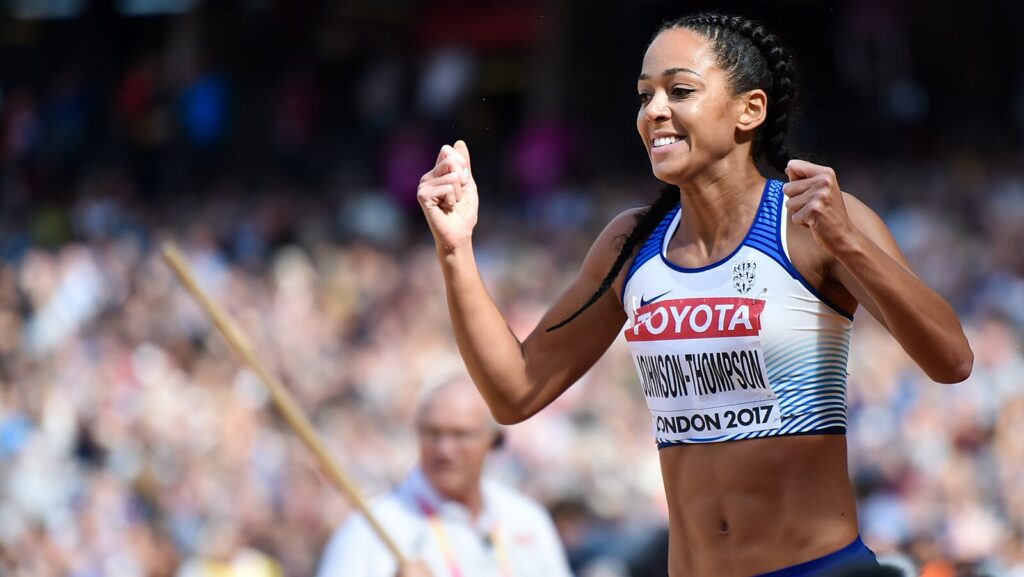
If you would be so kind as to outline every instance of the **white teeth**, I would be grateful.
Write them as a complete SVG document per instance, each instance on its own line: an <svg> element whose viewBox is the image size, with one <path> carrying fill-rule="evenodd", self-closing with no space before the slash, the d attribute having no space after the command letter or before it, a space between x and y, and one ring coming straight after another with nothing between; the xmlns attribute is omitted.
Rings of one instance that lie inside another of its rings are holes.
<svg viewBox="0 0 1024 577"><path fill-rule="evenodd" d="M657 138L653 140L653 147L659 147L667 145L672 144L680 140L679 136L669 136Z"/></svg>

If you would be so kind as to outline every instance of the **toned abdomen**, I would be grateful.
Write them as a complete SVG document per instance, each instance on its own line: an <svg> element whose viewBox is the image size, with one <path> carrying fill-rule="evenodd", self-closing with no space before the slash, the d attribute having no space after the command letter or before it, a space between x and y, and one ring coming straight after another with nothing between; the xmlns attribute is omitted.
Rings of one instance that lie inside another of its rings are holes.
<svg viewBox="0 0 1024 577"><path fill-rule="evenodd" d="M670 512L670 577L747 577L808 561L840 549L854 540L858 533L855 501L847 470L845 435L806 435L717 443L673 446L659 451Z"/></svg>

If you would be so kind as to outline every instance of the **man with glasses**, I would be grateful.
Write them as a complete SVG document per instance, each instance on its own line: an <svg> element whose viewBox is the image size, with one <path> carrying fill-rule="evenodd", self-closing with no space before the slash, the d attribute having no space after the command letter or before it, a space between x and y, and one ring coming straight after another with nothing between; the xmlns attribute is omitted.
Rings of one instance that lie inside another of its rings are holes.
<svg viewBox="0 0 1024 577"><path fill-rule="evenodd" d="M373 510L400 547L414 562L400 569L362 516L354 513L328 543L317 577L570 577L566 556L548 513L536 503L508 488L480 478L489 452L501 444L501 432L473 384L465 376L433 388L418 403L415 423L419 439L419 463L400 486L374 503Z"/></svg>

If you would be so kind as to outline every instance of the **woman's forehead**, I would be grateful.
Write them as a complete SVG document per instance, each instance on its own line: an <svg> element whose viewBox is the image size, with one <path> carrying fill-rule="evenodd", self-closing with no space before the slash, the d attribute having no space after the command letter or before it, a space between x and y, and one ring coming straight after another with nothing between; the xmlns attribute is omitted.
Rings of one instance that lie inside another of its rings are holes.
<svg viewBox="0 0 1024 577"><path fill-rule="evenodd" d="M686 69L694 71L702 75L715 66L715 60L711 42L703 34L684 28L672 28L664 31L657 35L648 47L643 60L641 72L641 78L647 77L654 78L662 76L664 72L677 69Z"/></svg>

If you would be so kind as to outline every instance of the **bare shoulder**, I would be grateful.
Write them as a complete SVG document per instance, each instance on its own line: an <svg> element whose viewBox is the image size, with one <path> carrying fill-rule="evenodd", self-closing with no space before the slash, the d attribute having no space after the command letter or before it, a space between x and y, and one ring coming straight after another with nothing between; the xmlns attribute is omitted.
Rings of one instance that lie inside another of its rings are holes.
<svg viewBox="0 0 1024 577"><path fill-rule="evenodd" d="M604 228L592 245L582 267L582 273L599 282L608 273L618 256L626 238L636 225L638 217L646 209L643 207L636 207L624 211L615 216ZM628 268L628 262L622 268ZM616 287L620 284L616 282Z"/></svg>
<svg viewBox="0 0 1024 577"><path fill-rule="evenodd" d="M648 208L646 207L635 207L623 211L614 217L605 228L602 232L598 239L609 238L612 242L621 241L621 238L626 236L632 230L641 214Z"/></svg>
<svg viewBox="0 0 1024 577"><path fill-rule="evenodd" d="M872 230L880 228L887 231L888 229L881 217L869 206L854 195L843 190L843 200L852 223L862 229L866 228Z"/></svg>
<svg viewBox="0 0 1024 577"><path fill-rule="evenodd" d="M909 271L910 266L891 231L880 215L854 195L844 191L843 198L851 223L866 237Z"/></svg>
<svg viewBox="0 0 1024 577"><path fill-rule="evenodd" d="M850 193L843 192L843 197L850 220L857 229L905 268L911 270L906 258L902 252L894 236L882 217L866 204Z"/></svg>
<svg viewBox="0 0 1024 577"><path fill-rule="evenodd" d="M637 207L628 209L618 214L606 225L593 244L587 258L588 261L595 260L602 265L610 266L618 255L624 241L635 226L638 218L646 207Z"/></svg>

